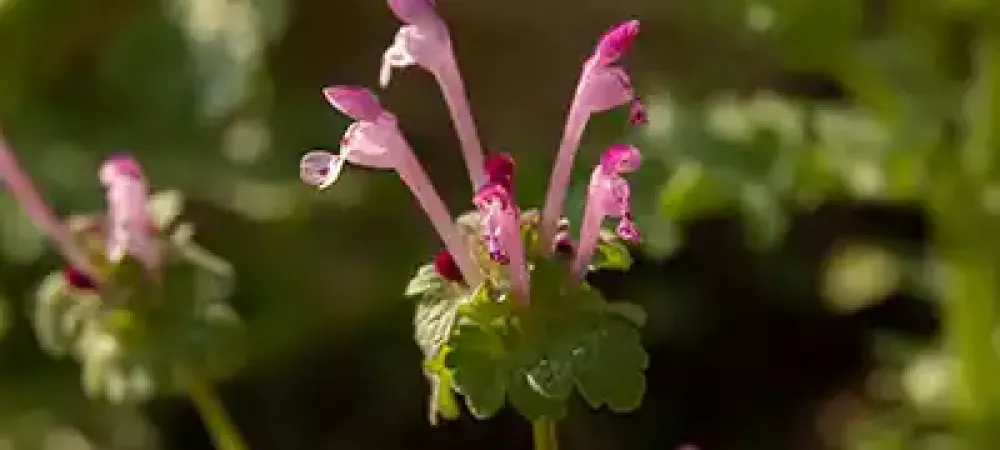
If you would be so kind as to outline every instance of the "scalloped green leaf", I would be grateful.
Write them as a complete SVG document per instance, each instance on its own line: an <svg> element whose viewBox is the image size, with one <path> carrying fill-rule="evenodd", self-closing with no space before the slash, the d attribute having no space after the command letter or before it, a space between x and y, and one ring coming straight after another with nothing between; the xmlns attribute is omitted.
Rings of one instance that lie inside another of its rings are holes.
<svg viewBox="0 0 1000 450"><path fill-rule="evenodd" d="M481 289L472 294L453 289L440 289L433 293L428 293L417 303L413 321L415 342L420 347L426 359L434 357L451 336L455 324L457 320L459 308L470 302L470 296L480 295Z"/></svg>
<svg viewBox="0 0 1000 450"><path fill-rule="evenodd" d="M476 326L462 326L450 343L451 351L446 357L446 365L452 369L455 390L463 395L466 405L473 416L479 419L487 419L493 416L503 407L510 370L507 359L506 350L501 339Z"/></svg>
<svg viewBox="0 0 1000 450"><path fill-rule="evenodd" d="M404 296L411 297L423 295L434 291L441 290L445 285L446 281L439 276L436 271L433 264L427 264L420 267L415 275L408 283L404 292Z"/></svg>
<svg viewBox="0 0 1000 450"><path fill-rule="evenodd" d="M511 403L523 417L530 421L546 418L556 420L563 418L566 414L565 401L543 396L534 389L526 374L522 372L515 372L509 381L508 394Z"/></svg>
<svg viewBox="0 0 1000 450"><path fill-rule="evenodd" d="M590 270L616 270L627 271L631 266L633 261L628 248L624 243L618 240L603 241L598 245L593 259L590 266Z"/></svg>
<svg viewBox="0 0 1000 450"><path fill-rule="evenodd" d="M630 322L635 326L640 328L644 326L647 320L647 313L643 307L635 303L619 301L613 302L605 302L601 309L607 313L615 315Z"/></svg>
<svg viewBox="0 0 1000 450"><path fill-rule="evenodd" d="M575 355L578 369L576 377L576 387L590 406L596 409L606 405L612 411L621 413L635 410L641 405L646 386L644 373L648 365L648 356L643 348L638 330L631 324L614 315L600 314L592 318L580 337L578 350Z"/></svg>

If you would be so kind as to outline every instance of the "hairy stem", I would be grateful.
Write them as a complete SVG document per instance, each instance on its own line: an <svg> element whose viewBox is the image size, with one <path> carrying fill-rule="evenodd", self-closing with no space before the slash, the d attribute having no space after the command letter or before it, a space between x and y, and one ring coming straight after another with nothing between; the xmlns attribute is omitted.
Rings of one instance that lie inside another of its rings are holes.
<svg viewBox="0 0 1000 450"><path fill-rule="evenodd" d="M573 162L583 134L590 115L578 106L575 99L567 118L562 138L549 182L541 216L540 233L540 238L543 251L547 253L552 251L559 220L562 216L563 207L566 197L572 172Z"/></svg>
<svg viewBox="0 0 1000 450"><path fill-rule="evenodd" d="M226 411L219 397L207 381L200 379L193 381L189 389L189 395L195 407L205 424L207 430L211 436L217 450L249 450L242 437Z"/></svg>

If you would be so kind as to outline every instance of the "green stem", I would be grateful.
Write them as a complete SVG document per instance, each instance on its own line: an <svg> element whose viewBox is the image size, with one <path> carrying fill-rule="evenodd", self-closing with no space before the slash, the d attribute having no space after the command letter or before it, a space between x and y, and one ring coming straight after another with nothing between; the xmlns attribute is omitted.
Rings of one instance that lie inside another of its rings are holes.
<svg viewBox="0 0 1000 450"><path fill-rule="evenodd" d="M212 438L217 450L249 450L247 446L225 409L220 399L209 383L203 380L195 380L190 384L189 395L195 407L202 418L208 431Z"/></svg>
<svg viewBox="0 0 1000 450"><path fill-rule="evenodd" d="M533 437L534 445L534 450L558 450L558 443L556 429L556 421L543 417L532 422Z"/></svg>

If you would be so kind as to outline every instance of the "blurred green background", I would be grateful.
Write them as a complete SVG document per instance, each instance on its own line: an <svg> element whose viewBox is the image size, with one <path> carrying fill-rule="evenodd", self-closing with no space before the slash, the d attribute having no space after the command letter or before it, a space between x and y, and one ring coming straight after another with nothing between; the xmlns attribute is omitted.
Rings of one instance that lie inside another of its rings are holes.
<svg viewBox="0 0 1000 450"><path fill-rule="evenodd" d="M1000 375L996 328L1000 303L997 167L1000 103L1000 4L992 0L504 0L437 0L451 31L479 129L488 149L516 155L521 205L539 205L581 63L602 31L627 17L642 19L643 32L627 64L649 108L650 125L631 130L621 110L592 120L576 165L568 213L579 214L587 175L604 146L623 139L644 149L644 167L632 177L635 214L646 238L632 272L599 274L591 281L609 296L641 303L650 315L644 338L652 358L644 407L626 417L590 411L579 401L560 429L564 449L674 449L688 442L703 450L929 449L1000 449ZM412 272L437 250L437 238L401 183L391 174L350 168L336 186L321 194L297 181L298 158L309 149L334 149L347 122L319 94L326 84L375 84L383 50L399 24L379 0L0 0L0 124L20 159L59 214L100 210L104 201L96 170L108 153L127 149L143 164L155 189L181 189L202 244L233 263L239 279L232 302L247 324L251 343L248 366L219 390L252 449L530 449L530 428L512 412L482 424L468 418L436 427L426 424L426 385L412 336L413 303L401 294ZM0 449L210 449L211 442L186 398L161 398L143 406L117 406L89 400L81 393L78 364L40 353L29 319L34 291L42 277L61 262L10 198L0 195L0 293L4 336L0 344ZM470 190L446 109L431 76L415 68L397 76L381 98L392 109L453 212L470 209Z"/></svg>

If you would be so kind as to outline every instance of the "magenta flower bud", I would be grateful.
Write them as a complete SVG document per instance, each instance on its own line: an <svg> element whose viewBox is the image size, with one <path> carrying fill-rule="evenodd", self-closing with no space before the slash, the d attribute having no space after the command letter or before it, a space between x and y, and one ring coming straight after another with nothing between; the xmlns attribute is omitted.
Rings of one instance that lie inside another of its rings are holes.
<svg viewBox="0 0 1000 450"><path fill-rule="evenodd" d="M486 156L485 171L488 183L501 185L513 198L514 173L515 165L514 160L508 153L496 153Z"/></svg>
<svg viewBox="0 0 1000 450"><path fill-rule="evenodd" d="M100 179L106 190L109 224L110 228L107 240L107 257L109 261L118 262L126 255L131 255L138 259L149 270L155 270L159 265L159 254L155 241L153 221L148 212L148 189L143 172L137 161L130 156L118 154L108 158L103 164L100 170Z"/></svg>
<svg viewBox="0 0 1000 450"><path fill-rule="evenodd" d="M67 284L74 289L85 291L93 291L97 289L97 284L93 279L82 271L72 266L67 266L62 269L62 274Z"/></svg>
<svg viewBox="0 0 1000 450"><path fill-rule="evenodd" d="M409 24L415 24L432 22L439 19L433 0L388 0L388 5L393 14L402 21Z"/></svg>
<svg viewBox="0 0 1000 450"><path fill-rule="evenodd" d="M598 64L606 66L615 63L629 51L633 45L640 31L640 22L637 20L630 20L621 23L613 27L602 36L595 49L592 57Z"/></svg>
<svg viewBox="0 0 1000 450"><path fill-rule="evenodd" d="M485 160L485 170L489 181L507 180L513 177L515 165L513 158L508 153L494 153L487 156Z"/></svg>
<svg viewBox="0 0 1000 450"><path fill-rule="evenodd" d="M609 147L602 156L601 161L593 171L588 189L588 194L578 248L573 265L573 272L578 278L582 277L599 242L604 219L608 217L620 219L616 227L616 234L622 239L632 242L637 242L641 236L631 216L630 199L630 187L623 175L638 169L641 162L640 150L633 146L620 144Z"/></svg>
<svg viewBox="0 0 1000 450"><path fill-rule="evenodd" d="M443 278L455 282L462 282L463 279L461 271L451 253L446 249L442 249L436 254L433 262L436 273Z"/></svg>
<svg viewBox="0 0 1000 450"><path fill-rule="evenodd" d="M345 115L357 121L375 121L385 110L373 93L367 89L361 87L351 86L331 86L323 89L323 94L328 102L339 111Z"/></svg>

